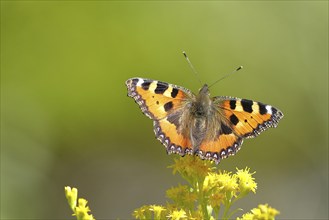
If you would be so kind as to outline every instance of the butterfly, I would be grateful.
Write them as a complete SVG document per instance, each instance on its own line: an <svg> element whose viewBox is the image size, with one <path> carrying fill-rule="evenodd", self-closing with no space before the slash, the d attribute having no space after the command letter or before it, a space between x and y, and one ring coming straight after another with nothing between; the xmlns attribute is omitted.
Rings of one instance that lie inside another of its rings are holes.
<svg viewBox="0 0 329 220"><path fill-rule="evenodd" d="M183 87L156 80L141 78L131 78L126 81L126 85L128 90L128 96L133 98L145 115L153 120L155 137L166 147L167 154L175 153L181 156L188 154L193 155L197 155L202 159L212 160L217 164L223 159L236 154L240 149L244 139L249 138L253 138L257 136L268 128L277 126L279 121L283 116L282 112L273 106L250 100L224 96L210 97L209 87L206 83L195 96L190 90Z"/></svg>

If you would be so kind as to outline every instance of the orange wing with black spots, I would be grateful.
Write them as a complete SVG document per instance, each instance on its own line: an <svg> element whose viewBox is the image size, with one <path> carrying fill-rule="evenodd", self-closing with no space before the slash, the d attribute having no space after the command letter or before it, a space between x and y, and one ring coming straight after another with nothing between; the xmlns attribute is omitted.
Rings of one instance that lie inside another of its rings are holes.
<svg viewBox="0 0 329 220"><path fill-rule="evenodd" d="M175 111L180 110L184 108L187 100L194 96L190 91L181 87L170 84L163 82L149 79L137 78L131 78L126 81L126 85L128 89L128 96L134 98L136 103L138 104L145 115L154 120L163 119L171 113Z"/></svg>
<svg viewBox="0 0 329 220"><path fill-rule="evenodd" d="M226 121L226 123L230 125L236 134L244 138L251 138L255 137L265 130L270 127L277 127L279 120L283 117L283 113L281 111L274 107L263 103L245 99L232 98L224 97L215 97L213 103L218 106Z"/></svg>
<svg viewBox="0 0 329 220"><path fill-rule="evenodd" d="M143 113L150 118L154 120L154 131L157 138L166 148L168 153L175 153L183 155L192 153L188 130L184 124L183 120L185 111L187 113L189 104L195 96L187 89L174 85L159 81L149 79L137 78L132 78L125 81L128 88L128 96L132 97L140 107Z"/></svg>
<svg viewBox="0 0 329 220"><path fill-rule="evenodd" d="M238 150L240 150L244 138L251 138L255 137L270 127L276 127L279 121L283 116L282 112L276 108L262 103L253 101L251 100L228 97L214 97L212 100L213 109L217 110L213 113L216 120L209 120L208 125L208 130L216 133L216 135L206 136L200 146L198 151L196 152L201 158L213 160L217 163L219 163L221 159L225 158L231 155L235 155Z"/></svg>
<svg viewBox="0 0 329 220"><path fill-rule="evenodd" d="M236 153L240 148L243 142L243 138L237 135L233 132L227 134L223 133L219 135L214 139L209 140L205 139L201 144L197 153L202 159L209 159L214 161L217 163L219 163L221 159L226 158L226 157L231 155L235 155Z"/></svg>
<svg viewBox="0 0 329 220"><path fill-rule="evenodd" d="M165 146L168 154L175 153L180 155L183 156L186 154L192 154L193 152L191 142L189 136L184 132L180 132L177 130L179 126L178 127L167 119L168 118L165 118L159 121L154 121L154 131L158 140Z"/></svg>

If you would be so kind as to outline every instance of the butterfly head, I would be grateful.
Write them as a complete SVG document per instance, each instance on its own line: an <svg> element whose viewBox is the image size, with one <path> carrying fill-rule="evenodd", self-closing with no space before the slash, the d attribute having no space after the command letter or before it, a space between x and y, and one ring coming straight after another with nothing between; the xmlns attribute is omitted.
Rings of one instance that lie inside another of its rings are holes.
<svg viewBox="0 0 329 220"><path fill-rule="evenodd" d="M203 117L208 115L209 113L211 102L209 88L207 84L206 84L199 90L199 94L197 95L196 100L192 105L192 111L194 116L197 117Z"/></svg>
<svg viewBox="0 0 329 220"><path fill-rule="evenodd" d="M210 94L209 90L209 86L207 84L203 84L205 85L199 90L199 96L204 95L209 96Z"/></svg>

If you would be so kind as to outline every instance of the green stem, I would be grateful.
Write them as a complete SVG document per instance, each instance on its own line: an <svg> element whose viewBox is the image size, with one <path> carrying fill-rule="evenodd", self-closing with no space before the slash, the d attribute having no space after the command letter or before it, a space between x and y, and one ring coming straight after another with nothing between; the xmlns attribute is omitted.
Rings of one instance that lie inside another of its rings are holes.
<svg viewBox="0 0 329 220"><path fill-rule="evenodd" d="M228 219L228 216L227 215L231 206L231 203L229 202L225 204L225 209L223 214L223 218L221 219L226 220Z"/></svg>
<svg viewBox="0 0 329 220"><path fill-rule="evenodd" d="M208 213L207 204L205 201L203 190L203 182L199 181L201 182L197 182L198 188L198 197L199 203L201 207L203 215L203 217L205 220L209 220L210 218Z"/></svg>
<svg viewBox="0 0 329 220"><path fill-rule="evenodd" d="M223 218L221 218L225 220L229 219L228 213L230 209L232 204L233 204L232 199L232 192L226 192L226 198L224 203L225 207L224 213L223 214Z"/></svg>
<svg viewBox="0 0 329 220"><path fill-rule="evenodd" d="M214 215L217 219L221 219L219 217L220 210L220 206L217 208L218 207L214 208Z"/></svg>

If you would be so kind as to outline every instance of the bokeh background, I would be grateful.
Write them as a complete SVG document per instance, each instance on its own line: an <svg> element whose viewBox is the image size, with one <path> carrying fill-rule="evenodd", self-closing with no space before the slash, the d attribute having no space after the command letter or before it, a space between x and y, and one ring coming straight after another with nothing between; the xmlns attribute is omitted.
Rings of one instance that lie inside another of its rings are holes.
<svg viewBox="0 0 329 220"><path fill-rule="evenodd" d="M125 79L137 76L165 81L186 87L195 92L200 88L200 84L181 53L185 49L203 82L211 83L242 64L245 68L210 88L213 96L226 95L256 100L276 106L284 112L285 116L276 129L270 129L255 139L246 140L240 152L235 156L224 160L218 167L230 171L248 166L254 172L259 187L256 194L238 202L236 206L244 209L238 216L261 203L267 203L281 211L280 219L328 219L328 1L207 1L152 2L146 1L1 1L1 219L72 219L64 194L64 185L79 187L79 196L87 198L96 219L129 219L133 210L145 204L165 204L165 190L184 181L178 176L173 176L167 166L172 164L174 156L167 156L164 148L154 137L151 121L143 115L134 101L126 96Z"/></svg>

